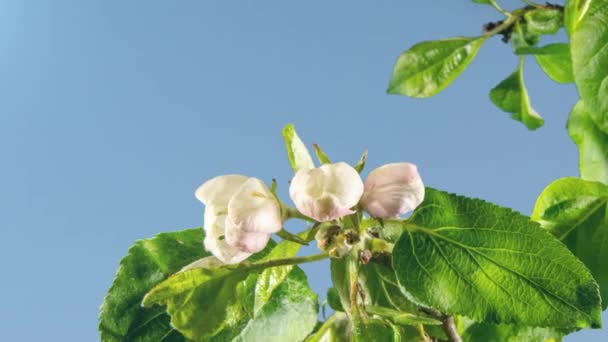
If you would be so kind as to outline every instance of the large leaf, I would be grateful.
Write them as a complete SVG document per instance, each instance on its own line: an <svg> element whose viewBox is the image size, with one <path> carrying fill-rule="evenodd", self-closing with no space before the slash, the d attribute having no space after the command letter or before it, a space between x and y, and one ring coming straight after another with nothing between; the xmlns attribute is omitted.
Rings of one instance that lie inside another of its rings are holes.
<svg viewBox="0 0 608 342"><path fill-rule="evenodd" d="M574 76L572 70L572 66L570 48L568 44L560 43L554 43L556 44L551 44L535 49L534 53L537 61L543 70L550 78L559 83L569 83L574 82Z"/></svg>
<svg viewBox="0 0 608 342"><path fill-rule="evenodd" d="M533 130L542 126L545 120L531 107L530 102L523 78L523 58L520 58L520 62L517 70L491 90L489 95L492 102L498 107L504 111L512 114L512 118L523 123L528 129Z"/></svg>
<svg viewBox="0 0 608 342"><path fill-rule="evenodd" d="M564 12L564 26L567 32L571 35L580 21L587 11L590 4L593 0L567 0Z"/></svg>
<svg viewBox="0 0 608 342"><path fill-rule="evenodd" d="M202 246L203 235L201 227L172 233L163 233L153 238L138 241L128 250L128 255L121 260L120 267L100 309L99 326L102 342L126 341L186 341L183 337L169 325L169 317L161 307L147 308L141 307L141 302L144 296L149 290L172 274L178 271L187 264L206 255Z"/></svg>
<svg viewBox="0 0 608 342"><path fill-rule="evenodd" d="M424 201L409 220L402 223L407 232L402 234L393 251L393 265L400 283L416 301L447 313L467 316L477 321L492 323L507 323L570 328L601 327L601 312L598 286L586 267L564 246L552 236L526 217L509 209L500 207L484 201L455 195L427 188Z"/></svg>
<svg viewBox="0 0 608 342"><path fill-rule="evenodd" d="M577 87L591 117L601 130L608 134L608 0L590 0L587 4L586 10L580 11L580 19L571 37L571 49L574 75Z"/></svg>
<svg viewBox="0 0 608 342"><path fill-rule="evenodd" d="M473 59L487 37L470 38L464 37L457 37L444 40L420 42L399 56L394 68L388 90L389 94L400 94L420 98L433 96L449 85L469 64Z"/></svg>
<svg viewBox="0 0 608 342"><path fill-rule="evenodd" d="M461 334L464 341L502 342L517 342L524 341L547 342L552 342L561 341L562 337L566 334L554 328L545 328L522 326L500 324L502 325L496 325L485 323L466 322L469 323Z"/></svg>
<svg viewBox="0 0 608 342"><path fill-rule="evenodd" d="M285 143L289 161L292 168L295 172L301 169L310 169L314 168L314 163L310 154L307 148L296 133L295 128L293 124L287 124L283 129L282 133Z"/></svg>
<svg viewBox="0 0 608 342"><path fill-rule="evenodd" d="M196 268L174 275L154 288L145 296L143 306L149 307L155 304L165 305L171 318L171 324L185 336L196 341L227 341L231 340L258 341L263 336L266 341L301 341L313 328L316 322L318 308L316 295L308 287L306 276L301 269L293 266L282 266L271 269L261 269L258 263L244 263L237 265L229 265L217 267ZM293 243L285 240L260 261L266 261L291 252Z"/></svg>
<svg viewBox="0 0 608 342"><path fill-rule="evenodd" d="M608 214L607 210L608 196L608 186L602 183L585 181L577 178L570 177L556 180L544 189L538 199L533 212L532 218L540 222L542 226L550 231L559 239L567 245L569 249L585 263L599 284L603 301L602 306L604 310L608 305Z"/></svg>
<svg viewBox="0 0 608 342"><path fill-rule="evenodd" d="M608 183L608 135L599 129L595 124L586 110L583 101L579 100L570 114L568 121L568 131L570 136L579 148L579 166L581 177L586 180L597 181Z"/></svg>

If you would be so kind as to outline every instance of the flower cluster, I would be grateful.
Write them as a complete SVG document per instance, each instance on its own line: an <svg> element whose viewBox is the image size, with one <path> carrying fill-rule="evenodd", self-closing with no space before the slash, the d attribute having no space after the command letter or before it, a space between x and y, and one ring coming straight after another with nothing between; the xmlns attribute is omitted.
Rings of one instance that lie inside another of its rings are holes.
<svg viewBox="0 0 608 342"><path fill-rule="evenodd" d="M363 209L372 217L383 219L392 218L411 211L421 203L424 197L424 186L415 165L408 163L393 163L382 166L370 172L364 183L358 172L346 162L328 163L316 168L298 170L291 182L289 194L297 210L303 215L318 222L334 221ZM254 253L261 251L267 244L271 234L279 232L282 228L285 218L282 214L284 206L261 180L240 175L225 175L216 177L206 182L196 190L196 197L205 205L204 224L205 233L204 247L224 263L238 263Z"/></svg>

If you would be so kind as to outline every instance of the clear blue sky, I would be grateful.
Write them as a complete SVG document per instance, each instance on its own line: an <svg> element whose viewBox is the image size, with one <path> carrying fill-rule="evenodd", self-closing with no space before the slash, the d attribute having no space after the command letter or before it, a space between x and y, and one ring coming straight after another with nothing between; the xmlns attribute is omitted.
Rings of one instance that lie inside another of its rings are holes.
<svg viewBox="0 0 608 342"><path fill-rule="evenodd" d="M397 160L417 163L426 184L449 191L486 199L529 214L540 191L555 178L577 174L577 150L565 131L566 116L577 98L575 87L555 84L543 75L532 59L527 60L526 77L533 106L546 118L546 126L532 133L490 104L488 90L515 69L517 61L497 37L488 42L472 65L449 89L430 100L416 100L384 94L396 56L418 41L458 35L477 35L483 23L501 18L489 7L466 1L278 1L57 1L0 0L0 223L2 227L0 341L97 341L97 310L123 255L134 241L164 231L200 226L203 210L192 194L204 180L219 174L241 173L265 179L277 178L284 195L291 174L280 135L281 126L292 121L307 142L318 142L334 160L356 161L365 148L370 149L369 168ZM325 264L307 267L312 288L324 294L329 282ZM607 330L575 334L569 341L608 340ZM520 5L520 1L502 1L508 9Z"/></svg>

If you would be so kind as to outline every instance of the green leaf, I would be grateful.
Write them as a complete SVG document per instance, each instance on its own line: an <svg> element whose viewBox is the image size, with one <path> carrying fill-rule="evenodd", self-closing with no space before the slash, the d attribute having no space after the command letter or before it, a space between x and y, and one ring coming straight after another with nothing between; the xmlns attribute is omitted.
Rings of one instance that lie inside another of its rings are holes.
<svg viewBox="0 0 608 342"><path fill-rule="evenodd" d="M341 311L343 312L344 310L340 301L340 298L336 288L332 287L328 289L327 294L327 302L332 309L336 311Z"/></svg>
<svg viewBox="0 0 608 342"><path fill-rule="evenodd" d="M543 70L550 78L559 83L569 83L574 82L574 76L572 70L572 65L569 45L562 43L557 43L551 44L535 49L535 58Z"/></svg>
<svg viewBox="0 0 608 342"><path fill-rule="evenodd" d="M301 341L313 328L316 322L318 308L316 295L308 287L306 276L301 269L293 266L283 266L261 270L258 263L245 263L237 265L228 265L212 268L197 268L176 274L155 287L145 296L143 304L146 308L155 304L165 305L171 317L171 324L185 336L196 341L226 341L230 340L253 341L261 340L262 335L266 341ZM288 253L296 243L282 242L261 260L266 261Z"/></svg>
<svg viewBox="0 0 608 342"><path fill-rule="evenodd" d="M575 80L580 95L592 119L603 132L608 133L608 48L605 48L608 44L608 0L592 0L587 3L587 10L581 10L580 20L571 36L571 45L572 63Z"/></svg>
<svg viewBox="0 0 608 342"><path fill-rule="evenodd" d="M457 37L443 40L422 42L415 45L401 55L395 64L388 90L388 94L400 94L418 98L430 97L441 91L451 83L459 76L474 58L487 37L470 38L464 37Z"/></svg>
<svg viewBox="0 0 608 342"><path fill-rule="evenodd" d="M292 168L296 173L300 169L310 169L314 168L314 163L312 159L308 150L297 134L295 128L293 124L287 124L283 129L282 133L286 146L289 161Z"/></svg>
<svg viewBox="0 0 608 342"><path fill-rule="evenodd" d="M496 325L485 323L476 323L471 321L462 334L461 334L464 341L504 342L536 341L539 342L553 342L560 341L565 334L553 328L545 328L522 326L500 324L502 325Z"/></svg>
<svg viewBox="0 0 608 342"><path fill-rule="evenodd" d="M490 1L488 0L472 0L473 2L481 4L490 4Z"/></svg>
<svg viewBox="0 0 608 342"><path fill-rule="evenodd" d="M468 316L475 320L490 323L521 324L544 327L579 328L590 327L597 328L601 326L601 311L598 287L588 270L566 247L528 218L511 210L480 200L463 197L427 188L424 201L409 220L402 223L407 232L402 234L393 251L393 267L401 284L416 301L449 314Z"/></svg>
<svg viewBox="0 0 608 342"><path fill-rule="evenodd" d="M318 160L319 160L320 164L327 164L331 163L330 159L320 147L318 144L314 144L313 146Z"/></svg>
<svg viewBox="0 0 608 342"><path fill-rule="evenodd" d="M608 213L607 209L608 197L608 186L598 182L591 182L572 177L556 180L544 189L537 201L532 217L564 243L575 255L585 263L600 286L601 295L604 300L601 306L605 309L608 305Z"/></svg>
<svg viewBox="0 0 608 342"><path fill-rule="evenodd" d="M397 325L411 325L415 326L423 324L439 325L443 323L433 318L408 312L404 312L384 307L369 305L364 307L368 314L376 315L388 320Z"/></svg>
<svg viewBox="0 0 608 342"><path fill-rule="evenodd" d="M513 27L511 39L512 46L515 54L519 55L526 54L530 54L534 53L535 46L537 45L540 39L540 35L529 30L527 24L521 22L517 22Z"/></svg>
<svg viewBox="0 0 608 342"><path fill-rule="evenodd" d="M498 107L504 111L512 114L512 118L523 123L529 130L534 130L540 127L544 124L544 119L531 107L527 91L523 78L523 58L520 56L520 62L517 70L491 90L489 95L492 102Z"/></svg>
<svg viewBox="0 0 608 342"><path fill-rule="evenodd" d="M563 15L562 11L556 8L545 8L541 9L537 9L528 11L523 15L527 26L527 30L532 34L540 35L551 34L555 34L561 27L563 23Z"/></svg>
<svg viewBox="0 0 608 342"><path fill-rule="evenodd" d="M595 124L586 110L583 101L579 100L570 114L567 127L570 136L579 148L579 166L581 177L586 180L597 181L608 183L608 135L600 130Z"/></svg>
<svg viewBox="0 0 608 342"><path fill-rule="evenodd" d="M154 238L137 241L128 251L128 255L120 261L120 267L100 309L99 322L100 339L104 342L125 341L186 341L183 337L169 325L169 317L161 307L143 308L140 304L144 296L150 289L187 264L208 254L204 252L202 245L203 236L201 227L177 232L159 234Z"/></svg>
<svg viewBox="0 0 608 342"><path fill-rule="evenodd" d="M345 313L340 312L336 312L325 321L318 330L306 339L305 342L342 342L350 340L350 324L348 318Z"/></svg>
<svg viewBox="0 0 608 342"><path fill-rule="evenodd" d="M569 35L572 35L576 27L588 9L590 4L594 0L567 0L566 3L564 13L564 26Z"/></svg>
<svg viewBox="0 0 608 342"><path fill-rule="evenodd" d="M354 167L357 172L361 173L363 170L365 166L368 153L368 152L369 151L365 150L357 163Z"/></svg>

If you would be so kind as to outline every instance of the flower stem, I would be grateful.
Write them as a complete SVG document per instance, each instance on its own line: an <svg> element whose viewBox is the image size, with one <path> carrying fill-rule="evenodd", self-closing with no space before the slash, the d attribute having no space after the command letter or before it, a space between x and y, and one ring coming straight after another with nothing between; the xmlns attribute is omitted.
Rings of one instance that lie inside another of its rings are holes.
<svg viewBox="0 0 608 342"><path fill-rule="evenodd" d="M315 223L317 222L313 219L300 213L297 209L289 207L285 206L287 207L284 207L284 220L292 219L296 218L297 219L301 219L310 222Z"/></svg>

